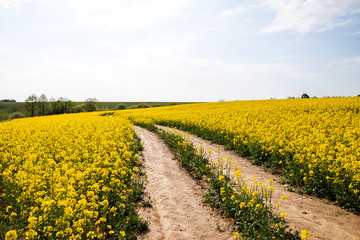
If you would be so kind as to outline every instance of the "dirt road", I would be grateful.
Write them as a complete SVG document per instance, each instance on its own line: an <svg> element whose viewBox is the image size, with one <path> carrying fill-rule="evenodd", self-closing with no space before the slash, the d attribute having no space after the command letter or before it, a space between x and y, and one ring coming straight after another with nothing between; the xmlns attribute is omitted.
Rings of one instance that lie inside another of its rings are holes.
<svg viewBox="0 0 360 240"><path fill-rule="evenodd" d="M154 133L139 127L135 127L138 136L141 137L144 148L143 154L145 170L148 177L146 185L146 194L151 196L152 208L146 208L140 212L140 216L145 219L150 223L150 231L138 238L142 239L211 239L216 240L225 239L233 239L230 225L220 216L208 206L204 204L202 198L204 191L185 171L179 167L172 153L165 143ZM217 229L228 229L222 233Z"/></svg>
<svg viewBox="0 0 360 240"><path fill-rule="evenodd" d="M294 192L290 192L287 187L279 183L279 177L264 171L262 167L252 165L249 160L238 156L234 151L225 150L221 150L219 156L224 158L229 157L233 162L238 164L244 178L249 180L255 176L260 182L266 183L268 179L274 179L274 185L275 191L273 195L273 204L279 201L282 195L289 197L278 211L287 213L287 223L294 229L300 231L305 229L311 231L312 239L333 240L360 240L360 216L356 215L331 204L325 200L305 195L301 195ZM214 155L218 153L217 147L221 145L219 145L191 135L189 139L197 146L202 147L206 150L212 150L211 159L216 159L219 157ZM157 127L167 130L172 129L159 126Z"/></svg>

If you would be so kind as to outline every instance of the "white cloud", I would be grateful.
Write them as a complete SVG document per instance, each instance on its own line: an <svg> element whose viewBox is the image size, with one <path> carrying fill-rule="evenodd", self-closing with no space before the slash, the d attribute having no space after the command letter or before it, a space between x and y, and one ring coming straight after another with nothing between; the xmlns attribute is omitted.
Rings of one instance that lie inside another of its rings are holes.
<svg viewBox="0 0 360 240"><path fill-rule="evenodd" d="M10 8L17 7L19 3L31 1L32 0L0 0L0 8Z"/></svg>
<svg viewBox="0 0 360 240"><path fill-rule="evenodd" d="M342 59L337 61L336 64L338 64L344 66L348 68L360 69L360 56L356 56L358 57L348 58Z"/></svg>
<svg viewBox="0 0 360 240"><path fill-rule="evenodd" d="M6 17L11 16L14 12L18 11L18 10L20 3L24 2L29 0L0 0L0 17Z"/></svg>
<svg viewBox="0 0 360 240"><path fill-rule="evenodd" d="M136 47L131 49L123 50L122 56L125 58L111 60L111 63L105 63L108 65L117 66L132 75L135 71L137 75L142 72L146 73L151 72L155 79L162 79L165 81L176 81L177 78L180 81L188 81L192 79L199 82L203 79L212 79L217 82L225 75L230 79L269 79L273 77L278 78L292 78L303 77L304 75L298 72L297 69L289 65L280 63L264 63L260 64L246 63L232 63L225 61L221 61L208 58L195 57L191 57L186 54L191 46L191 41L183 41L160 45ZM147 75L148 79L152 77L151 75Z"/></svg>
<svg viewBox="0 0 360 240"><path fill-rule="evenodd" d="M63 96L75 100L81 100L91 96L96 97L101 100L119 100L126 99L131 100L135 99L142 101L141 97L156 100L169 100L173 101L185 99L192 100L216 100L225 96L235 98L238 90L250 92L263 84L277 83L280 79L289 81L302 79L308 77L291 65L279 63L237 63L206 58L189 56L188 53L192 46L191 40L186 39L178 42L134 47L129 49L117 49L117 57L88 63L76 58L70 59L67 55L54 59L49 57L36 64L18 71L16 70L8 71L6 75L7 89L15 91L16 86L27 84L18 82L23 81L32 82L31 86L18 92L25 96L34 93L40 94L43 92L56 98Z"/></svg>
<svg viewBox="0 0 360 240"><path fill-rule="evenodd" d="M246 9L242 8L233 8L235 9L231 9L223 11L219 16L220 18L225 17L233 16L234 15L240 14Z"/></svg>
<svg viewBox="0 0 360 240"><path fill-rule="evenodd" d="M254 19L252 18L247 18L243 20L246 22L250 22L248 23L253 22L254 22Z"/></svg>
<svg viewBox="0 0 360 240"><path fill-rule="evenodd" d="M283 60L287 60L294 59L298 57L297 55L289 55L285 56L280 56L275 59Z"/></svg>
<svg viewBox="0 0 360 240"><path fill-rule="evenodd" d="M300 33L304 33L312 31L323 31L335 28L335 27L351 23L358 20L352 16L360 11L360 0L279 0L266 0L261 2L260 6L270 8L275 10L276 14L275 18L271 24L262 30L262 33L280 32L286 30L294 30Z"/></svg>
<svg viewBox="0 0 360 240"><path fill-rule="evenodd" d="M352 64L355 65L360 66L360 56L357 57L349 59Z"/></svg>
<svg viewBox="0 0 360 240"><path fill-rule="evenodd" d="M126 31L142 29L151 24L158 21L169 20L179 17L181 11L187 4L190 0L179 0L175 1L161 0L110 0L105 1L91 0L69 0L70 7L76 11L78 24L94 26L108 32Z"/></svg>
<svg viewBox="0 0 360 240"><path fill-rule="evenodd" d="M45 2L48 0L0 0L0 10L3 9L14 9L18 8L22 4L28 2Z"/></svg>
<svg viewBox="0 0 360 240"><path fill-rule="evenodd" d="M73 12L78 24L90 26L109 32L113 32L135 30L141 29L156 22L175 19L179 17L183 8L186 7L190 0L179 0L175 1L159 0L108 0L104 1L96 0L67 0L68 5ZM35 3L42 2L52 4L52 1L44 0L0 0L0 12L3 15L8 14L11 10L18 9L25 3ZM60 2L64 0L56 0Z"/></svg>
<svg viewBox="0 0 360 240"><path fill-rule="evenodd" d="M278 63L264 63L260 64L244 63L233 63L215 60L208 58L199 58L187 56L186 53L189 46L182 43L171 43L169 44L137 47L130 49L122 50L122 57L110 59L96 63L91 66L76 60L61 59L56 61L44 59L43 63L29 70L25 75L37 75L32 80L41 79L48 79L47 75L52 76L53 82L57 78L61 83L61 79L67 79L71 82L78 82L101 79L105 83L116 82L120 79L126 79L127 84L135 83L140 86L143 81L154 83L154 85L169 82L180 82L184 81L188 82L208 80L212 80L218 82L226 76L230 79L240 79L247 80L281 78L295 78L305 76L298 72L296 68L286 64ZM38 77L39 73L43 77Z"/></svg>

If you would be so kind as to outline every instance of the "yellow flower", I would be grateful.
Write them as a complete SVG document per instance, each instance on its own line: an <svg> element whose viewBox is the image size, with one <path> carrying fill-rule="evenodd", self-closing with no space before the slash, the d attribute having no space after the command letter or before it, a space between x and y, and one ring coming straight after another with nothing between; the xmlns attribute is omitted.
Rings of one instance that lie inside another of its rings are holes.
<svg viewBox="0 0 360 240"><path fill-rule="evenodd" d="M87 234L87 238L89 238L93 239L94 237L95 232L93 231L89 231Z"/></svg>
<svg viewBox="0 0 360 240"><path fill-rule="evenodd" d="M222 175L219 176L219 181L222 181L224 178L224 176Z"/></svg>
<svg viewBox="0 0 360 240"><path fill-rule="evenodd" d="M37 238L35 237L39 234L37 232L32 229L29 229L26 233L27 240L28 239L32 239Z"/></svg>
<svg viewBox="0 0 360 240"><path fill-rule="evenodd" d="M283 221L283 218L287 216L287 214L282 212L280 213L280 217Z"/></svg>
<svg viewBox="0 0 360 240"><path fill-rule="evenodd" d="M5 240L13 240L17 239L17 234L16 230L12 230L8 231L5 235Z"/></svg>
<svg viewBox="0 0 360 240"><path fill-rule="evenodd" d="M7 206L6 209L7 214L12 208L12 206Z"/></svg>
<svg viewBox="0 0 360 240"><path fill-rule="evenodd" d="M121 236L123 237L127 236L126 235L124 231L120 231Z"/></svg>
<svg viewBox="0 0 360 240"><path fill-rule="evenodd" d="M234 172L234 174L238 180L239 179L242 178L242 171L240 170L238 170Z"/></svg>
<svg viewBox="0 0 360 240"><path fill-rule="evenodd" d="M282 195L281 198L283 200L287 199L287 196L286 195Z"/></svg>
<svg viewBox="0 0 360 240"><path fill-rule="evenodd" d="M234 239L239 238L239 233L238 232L234 232L233 235L233 237Z"/></svg>
<svg viewBox="0 0 360 240"><path fill-rule="evenodd" d="M311 239L311 235L309 231L307 230L302 230L301 233L301 240L306 240Z"/></svg>

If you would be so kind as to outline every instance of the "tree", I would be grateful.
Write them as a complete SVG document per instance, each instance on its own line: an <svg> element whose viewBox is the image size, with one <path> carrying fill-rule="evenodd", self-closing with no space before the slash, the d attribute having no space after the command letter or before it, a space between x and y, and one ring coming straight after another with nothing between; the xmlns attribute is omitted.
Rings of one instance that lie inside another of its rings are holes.
<svg viewBox="0 0 360 240"><path fill-rule="evenodd" d="M8 118L8 120L10 120L18 118L23 118L26 116L21 112L15 112L11 114Z"/></svg>
<svg viewBox="0 0 360 240"><path fill-rule="evenodd" d="M85 109L87 112L91 112L96 111L97 107L96 109L96 102L99 101L95 98L89 98L85 100Z"/></svg>
<svg viewBox="0 0 360 240"><path fill-rule="evenodd" d="M302 94L301 98L310 98L308 94L304 93L305 94Z"/></svg>
<svg viewBox="0 0 360 240"><path fill-rule="evenodd" d="M38 107L39 113L39 115L46 116L44 115L48 115L50 106L49 102L47 98L43 93L39 98L38 101L39 109Z"/></svg>
<svg viewBox="0 0 360 240"><path fill-rule="evenodd" d="M36 95L34 94L30 95L25 101L25 107L26 111L28 111L29 112L31 117L34 117L35 115L36 110L38 106L38 99Z"/></svg>
<svg viewBox="0 0 360 240"><path fill-rule="evenodd" d="M116 109L117 107L117 111L118 110L128 109L127 108L124 104L120 104L118 105L117 105Z"/></svg>
<svg viewBox="0 0 360 240"><path fill-rule="evenodd" d="M141 104L140 104L136 107L139 108L149 108L151 107L147 104L143 103Z"/></svg>
<svg viewBox="0 0 360 240"><path fill-rule="evenodd" d="M57 100L53 99L52 98L51 103L53 110L53 114L61 114L74 112L73 111L76 104L70 100L62 97L61 97Z"/></svg>
<svg viewBox="0 0 360 240"><path fill-rule="evenodd" d="M74 112L74 108L76 105L77 104L68 99L64 99L64 113L72 113Z"/></svg>
<svg viewBox="0 0 360 240"><path fill-rule="evenodd" d="M55 114L61 114L65 113L63 112L64 106L63 108L63 103L60 99L62 98L60 98L57 100L56 101L53 97L51 100L51 103L53 111L52 113Z"/></svg>
<svg viewBox="0 0 360 240"><path fill-rule="evenodd" d="M50 114L59 114L57 113L56 112L58 108L57 105L58 107L57 99L56 101L53 97L50 99L50 103L52 111Z"/></svg>
<svg viewBox="0 0 360 240"><path fill-rule="evenodd" d="M74 108L74 112L77 113L84 112L85 110L85 104L79 104L81 105L76 105Z"/></svg>

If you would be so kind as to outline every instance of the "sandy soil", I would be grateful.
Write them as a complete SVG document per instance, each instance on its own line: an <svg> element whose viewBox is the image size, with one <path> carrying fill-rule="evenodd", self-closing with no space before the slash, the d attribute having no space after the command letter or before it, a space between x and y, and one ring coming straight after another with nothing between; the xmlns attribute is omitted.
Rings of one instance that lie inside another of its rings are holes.
<svg viewBox="0 0 360 240"><path fill-rule="evenodd" d="M146 194L151 196L152 208L144 208L139 213L141 217L149 222L150 231L138 238L140 239L212 239L216 240L225 239L232 239L231 224L215 212L208 206L204 204L202 198L204 191L185 171L179 167L171 151L161 139L156 134L139 127L135 127L138 136L141 137L144 148L143 154L145 171L148 176L146 187ZM218 227L224 231L220 233Z"/></svg>
<svg viewBox="0 0 360 240"><path fill-rule="evenodd" d="M242 172L243 177L248 180L255 177L261 182L266 183L268 179L274 179L274 185L275 191L273 194L273 205L280 201L281 195L286 195L288 198L278 211L287 213L286 222L294 229L300 231L305 229L311 231L312 239L333 240L360 240L360 216L356 215L330 203L328 201L311 196L303 195L288 191L288 186L281 184L279 177L264 171L262 167L258 166L252 165L249 160L238 156L234 151L226 150L220 150L220 157L229 157L235 163L239 164L239 168ZM217 147L220 146L224 149L221 145L215 144L195 136L191 135L189 139L197 146L202 147L206 150L212 149L211 159L219 159L214 155L218 153ZM172 129L159 126L157 127L167 130Z"/></svg>

